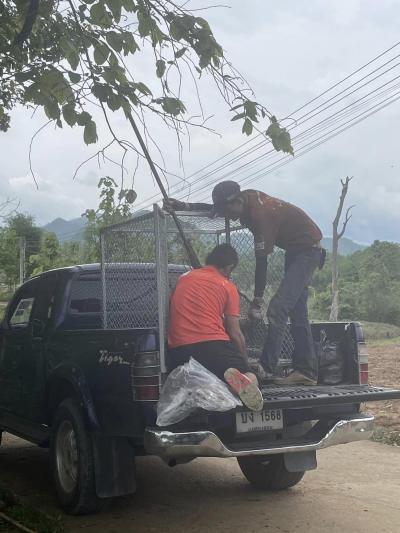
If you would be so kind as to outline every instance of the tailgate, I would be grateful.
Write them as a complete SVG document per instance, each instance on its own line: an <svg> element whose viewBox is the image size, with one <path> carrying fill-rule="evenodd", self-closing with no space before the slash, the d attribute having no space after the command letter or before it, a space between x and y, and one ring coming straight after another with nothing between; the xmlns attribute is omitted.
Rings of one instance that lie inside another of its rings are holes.
<svg viewBox="0 0 400 533"><path fill-rule="evenodd" d="M400 390L388 388L365 385L338 385L332 386L322 385L320 386L293 386L291 387L263 386L262 391L266 408L294 408L355 403L393 399L400 399Z"/></svg>

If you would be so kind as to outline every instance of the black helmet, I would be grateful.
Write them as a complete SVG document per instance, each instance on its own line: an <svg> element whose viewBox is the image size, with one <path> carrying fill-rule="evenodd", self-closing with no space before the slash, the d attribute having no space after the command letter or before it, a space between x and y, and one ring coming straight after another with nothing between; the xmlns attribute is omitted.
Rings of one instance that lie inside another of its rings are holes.
<svg viewBox="0 0 400 533"><path fill-rule="evenodd" d="M226 204L228 202L240 193L240 185L233 181L227 181L219 182L214 188L212 192L212 198L214 205L212 212L213 216L217 216L221 215Z"/></svg>

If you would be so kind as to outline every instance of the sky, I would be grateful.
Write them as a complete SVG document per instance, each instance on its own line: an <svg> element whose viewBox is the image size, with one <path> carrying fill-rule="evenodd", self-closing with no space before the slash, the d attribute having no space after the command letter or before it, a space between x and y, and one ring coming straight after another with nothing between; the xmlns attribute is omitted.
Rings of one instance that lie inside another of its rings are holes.
<svg viewBox="0 0 400 533"><path fill-rule="evenodd" d="M397 42L400 5L396 0L284 0L278 2L270 0L229 0L221 7L199 12L210 22L217 39L234 65L251 85L257 99L279 118L283 118ZM249 185L302 207L319 224L324 234L329 237L340 191L340 178L353 175L346 205L356 205L345 236L362 243L371 243L374 239L400 241L400 161L399 140L400 100L392 105L326 143L273 172L261 176ZM82 166L74 179L75 169L109 140L109 133L100 120L98 148L83 145L82 130L65 127L62 131L47 127L35 137L32 145L31 160L38 186L37 190L30 171L28 154L32 137L46 121L43 115L19 108L12 115L12 126L8 133L0 133L0 199L13 198L19 202L21 211L33 214L38 224L45 224L57 217L72 219L98 204L97 184L101 176L110 175L120 182L120 168L110 163L93 160ZM198 83L205 114L210 117L206 124L219 134L193 128L189 139L183 138L183 168L180 163L175 133L149 117L148 125L155 142L148 144L153 156L161 164L161 151L168 171L180 177L168 177L169 187L195 179L191 174L245 142L238 122L230 122L231 116L212 82L204 76ZM137 203L142 202L157 191L147 166L141 163L132 184L138 194ZM138 77L155 90L152 59L144 54L131 65ZM195 87L190 76L184 76L182 97L191 114L199 113ZM112 118L116 129L124 138L132 140L132 132L123 116L117 113ZM126 159L125 186L131 186L136 159L133 155ZM202 193L185 196L188 200L210 195L213 183L209 183ZM192 8L202 8L208 4L201 0L191 0ZM112 146L108 156L116 160L121 154ZM215 173L215 183L224 173ZM400 47L390 55L400 53Z"/></svg>

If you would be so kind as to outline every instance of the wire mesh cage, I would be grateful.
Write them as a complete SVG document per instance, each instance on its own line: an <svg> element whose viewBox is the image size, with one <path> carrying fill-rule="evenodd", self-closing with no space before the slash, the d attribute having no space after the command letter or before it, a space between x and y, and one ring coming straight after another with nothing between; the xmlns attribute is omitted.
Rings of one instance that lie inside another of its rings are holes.
<svg viewBox="0 0 400 533"><path fill-rule="evenodd" d="M181 237L171 216L155 205L153 211L133 218L126 222L105 228L101 235L103 295L103 327L109 329L144 328L158 328L161 340L165 338L168 318L168 300L180 274L190 269L190 262ZM210 218L206 213L180 212L176 213L187 238L203 264L208 253L218 244L228 242L234 246L239 255L239 264L233 274L233 280L237 286L241 295L241 312L242 324L250 356L257 357L262 349L268 326L265 315L270 299L277 290L283 274L284 256L282 251L277 250L269 257L268 272L268 280L265 294L264 319L256 322L247 321L247 315L254 289L254 276L255 264L253 236L247 228L243 228L237 220L228 222L220 218ZM281 355L281 363L289 360L293 351L293 340L288 327L286 332Z"/></svg>

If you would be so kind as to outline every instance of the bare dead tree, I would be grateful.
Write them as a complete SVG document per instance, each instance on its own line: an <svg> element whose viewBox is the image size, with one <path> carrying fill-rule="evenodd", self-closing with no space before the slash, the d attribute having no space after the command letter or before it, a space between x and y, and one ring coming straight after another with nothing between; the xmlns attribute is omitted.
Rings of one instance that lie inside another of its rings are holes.
<svg viewBox="0 0 400 533"><path fill-rule="evenodd" d="M338 256L338 249L339 241L343 236L346 230L348 223L352 216L350 212L354 205L349 207L346 212L341 231L338 230L345 200L348 190L349 184L353 177L346 176L345 180L341 180L342 189L335 218L333 221L333 231L332 254L332 300L329 321L337 321L339 314L339 279Z"/></svg>

